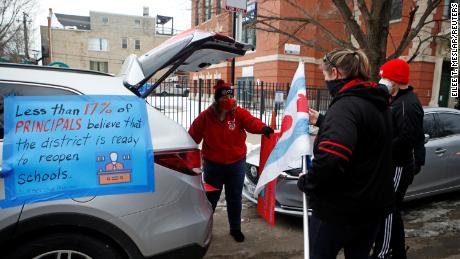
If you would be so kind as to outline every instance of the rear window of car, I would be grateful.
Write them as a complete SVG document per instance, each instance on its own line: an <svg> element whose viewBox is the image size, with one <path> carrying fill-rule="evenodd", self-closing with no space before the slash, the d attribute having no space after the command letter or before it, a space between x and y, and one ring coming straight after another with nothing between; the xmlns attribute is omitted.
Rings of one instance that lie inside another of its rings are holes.
<svg viewBox="0 0 460 259"><path fill-rule="evenodd" d="M1 95L0 102L0 139L4 139L4 96L42 96L65 95L76 95L77 93L64 89L57 87L36 85L19 83L0 83L0 97Z"/></svg>
<svg viewBox="0 0 460 259"><path fill-rule="evenodd" d="M439 118L439 122L440 121L442 125L440 135L442 137L444 137L452 135L460 134L460 115L452 113L440 113L438 114Z"/></svg>

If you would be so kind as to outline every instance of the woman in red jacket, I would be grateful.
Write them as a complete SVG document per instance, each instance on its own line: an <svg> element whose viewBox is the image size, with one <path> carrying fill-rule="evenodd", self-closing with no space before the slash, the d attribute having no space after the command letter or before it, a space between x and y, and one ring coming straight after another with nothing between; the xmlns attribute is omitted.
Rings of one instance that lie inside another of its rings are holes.
<svg viewBox="0 0 460 259"><path fill-rule="evenodd" d="M234 92L230 84L226 84L223 80L218 80L215 86L214 100L213 104L200 114L194 121L189 129L189 133L198 145L203 139L202 151L203 159L204 181L207 186L206 195L214 210L215 209L224 185L225 185L225 196L227 204L227 210L230 227L230 235L238 242L244 242L244 237L241 228L242 193L245 169L246 150L246 131L255 134L263 134L269 137L274 131L261 121L253 116L246 110L236 105L236 101L233 98Z"/></svg>

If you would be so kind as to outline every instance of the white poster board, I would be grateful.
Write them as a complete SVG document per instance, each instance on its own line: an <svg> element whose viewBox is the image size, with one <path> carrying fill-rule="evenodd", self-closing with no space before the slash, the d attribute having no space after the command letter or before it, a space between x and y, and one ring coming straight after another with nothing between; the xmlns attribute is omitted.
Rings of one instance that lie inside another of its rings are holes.
<svg viewBox="0 0 460 259"><path fill-rule="evenodd" d="M284 100L284 92L282 91L276 91L275 96L275 104L282 104Z"/></svg>
<svg viewBox="0 0 460 259"><path fill-rule="evenodd" d="M300 54L300 45L294 44L292 44L286 43L284 47L285 54L298 55Z"/></svg>

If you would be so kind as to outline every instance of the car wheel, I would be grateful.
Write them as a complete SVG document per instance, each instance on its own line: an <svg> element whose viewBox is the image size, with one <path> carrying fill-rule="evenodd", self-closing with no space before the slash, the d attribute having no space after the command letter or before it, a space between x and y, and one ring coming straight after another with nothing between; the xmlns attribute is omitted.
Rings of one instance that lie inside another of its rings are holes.
<svg viewBox="0 0 460 259"><path fill-rule="evenodd" d="M7 258L42 259L56 258L79 259L105 259L107 258L120 259L125 257L117 250L111 242L106 242L93 237L77 233L56 233L31 240L16 248Z"/></svg>
<svg viewBox="0 0 460 259"><path fill-rule="evenodd" d="M188 97L189 95L189 90L185 90L183 94L183 97Z"/></svg>
<svg viewBox="0 0 460 259"><path fill-rule="evenodd" d="M160 94L163 96L167 96L169 94L165 91Z"/></svg>

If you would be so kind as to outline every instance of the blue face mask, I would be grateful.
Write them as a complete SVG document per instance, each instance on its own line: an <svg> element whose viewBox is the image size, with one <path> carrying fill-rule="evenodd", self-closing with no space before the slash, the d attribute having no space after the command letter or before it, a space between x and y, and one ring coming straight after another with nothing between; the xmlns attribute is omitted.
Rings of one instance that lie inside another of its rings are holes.
<svg viewBox="0 0 460 259"><path fill-rule="evenodd" d="M335 97L337 93L340 89L342 87L353 79L349 78L345 78L345 79L327 80L325 80L326 87L327 87L332 97Z"/></svg>

